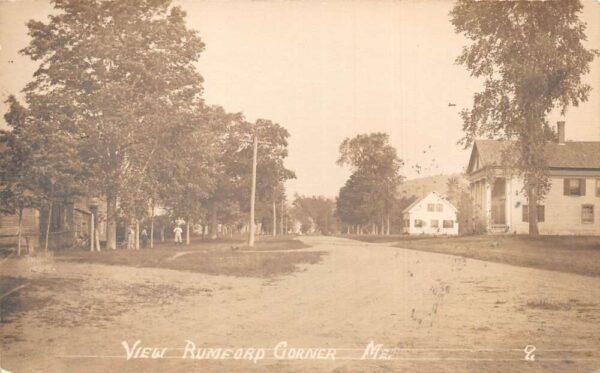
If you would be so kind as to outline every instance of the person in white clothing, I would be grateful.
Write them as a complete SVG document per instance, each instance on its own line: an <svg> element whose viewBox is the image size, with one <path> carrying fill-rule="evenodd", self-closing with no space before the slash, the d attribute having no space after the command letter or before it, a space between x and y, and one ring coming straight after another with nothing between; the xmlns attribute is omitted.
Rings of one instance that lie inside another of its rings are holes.
<svg viewBox="0 0 600 373"><path fill-rule="evenodd" d="M127 248L130 249L135 249L135 229L132 227L134 226L129 226L128 233L128 241Z"/></svg>
<svg viewBox="0 0 600 373"><path fill-rule="evenodd" d="M182 233L183 231L181 227L180 226L176 226L173 231L175 236L174 238L175 242L175 244L182 244Z"/></svg>

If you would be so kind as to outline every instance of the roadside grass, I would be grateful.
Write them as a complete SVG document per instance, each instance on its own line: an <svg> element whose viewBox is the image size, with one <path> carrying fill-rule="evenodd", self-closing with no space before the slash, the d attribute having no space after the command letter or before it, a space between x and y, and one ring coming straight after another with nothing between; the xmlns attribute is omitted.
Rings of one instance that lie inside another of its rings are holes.
<svg viewBox="0 0 600 373"><path fill-rule="evenodd" d="M120 249L112 251L104 250L100 253L80 250L60 250L55 253L55 259L81 263L91 263L137 267L148 267L161 268L202 273L214 275L225 275L243 277L273 278L295 272L302 264L314 264L320 261L325 252L297 250L311 247L290 237L274 237L266 238L260 237L252 248L246 246L245 241L238 239L214 240L194 240L189 246L183 245L177 246L172 243L164 244L159 244L153 249L130 250Z"/></svg>
<svg viewBox="0 0 600 373"><path fill-rule="evenodd" d="M419 236L397 235L341 235L337 237L347 238L364 242L373 243L386 243L402 241L411 240L419 240L421 239L432 238L428 236Z"/></svg>
<svg viewBox="0 0 600 373"><path fill-rule="evenodd" d="M524 235L478 235L480 236L438 237L390 236L350 236L350 238L368 242L392 242L396 247L461 256L474 259L520 266L591 276L600 277L600 236L547 236L531 237Z"/></svg>
<svg viewBox="0 0 600 373"><path fill-rule="evenodd" d="M542 300L527 301L526 305L527 307L533 309L547 310L551 311L570 310L571 308L571 304L566 302L552 302L544 299Z"/></svg>
<svg viewBox="0 0 600 373"><path fill-rule="evenodd" d="M127 283L113 282L110 287L73 280L68 278L45 275L37 278L31 278L8 276L0 276L0 325L15 323L28 313L33 313L36 321L56 327L75 327L83 325L105 327L118 316L124 313L133 307L155 305L168 305L190 295L212 296L216 289L204 287L193 284L176 286L166 283L148 281ZM13 332L3 333L0 337L0 346L21 340L21 335ZM56 295L62 295L62 299Z"/></svg>
<svg viewBox="0 0 600 373"><path fill-rule="evenodd" d="M575 298L571 298L564 302L556 301L545 299L536 299L527 301L525 305L528 309L548 311L565 311L576 310L580 314L584 314L590 312L597 312L597 303L585 303Z"/></svg>

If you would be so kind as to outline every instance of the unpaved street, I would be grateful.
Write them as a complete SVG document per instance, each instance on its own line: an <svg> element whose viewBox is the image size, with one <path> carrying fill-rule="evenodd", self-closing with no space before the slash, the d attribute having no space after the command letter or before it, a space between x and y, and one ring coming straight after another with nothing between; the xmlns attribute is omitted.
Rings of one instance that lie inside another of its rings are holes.
<svg viewBox="0 0 600 373"><path fill-rule="evenodd" d="M600 278L590 277L493 263L328 237L304 237L311 249L328 252L320 263L307 266L294 274L273 280L205 275L171 270L46 261L8 260L1 265L3 275L61 281L63 291L44 295L52 299L49 305L28 313L16 322L2 325L3 340L0 366L11 372L63 372L290 371L362 372L367 371L521 371L592 372L600 368ZM336 348L335 360L285 360L272 358L273 350L267 350L267 358L254 363L246 360L197 360L181 358L187 339L200 347L248 347L272 349L280 342L287 342L288 347ZM127 359L122 340L133 344L137 339L144 345L169 348L162 359ZM370 340L392 350L391 360L359 359ZM535 346L534 361L524 361L526 345Z"/></svg>

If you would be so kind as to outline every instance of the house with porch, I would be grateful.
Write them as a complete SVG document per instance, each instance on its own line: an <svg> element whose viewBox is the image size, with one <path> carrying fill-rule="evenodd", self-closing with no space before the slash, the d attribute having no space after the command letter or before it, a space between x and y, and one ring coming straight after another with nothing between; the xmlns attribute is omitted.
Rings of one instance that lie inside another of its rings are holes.
<svg viewBox="0 0 600 373"><path fill-rule="evenodd" d="M540 234L559 235L600 235L600 141L565 141L565 122L559 122L557 126L558 130L558 142L548 142L545 149L548 162L547 174L551 184L549 191L538 207L538 225ZM488 232L502 232L522 234L528 233L528 202L521 179L509 173L503 165L504 154L510 149L512 142L507 140L475 140L467 169L467 174L470 184L470 189L476 215L483 220Z"/></svg>
<svg viewBox="0 0 600 373"><path fill-rule="evenodd" d="M46 233L48 230L49 248L69 247L81 240L89 239L93 231L97 231L100 242L106 240L106 204L97 198L87 197L79 197L73 200L53 204L51 214L48 208L33 209L27 208L23 210L21 229L21 244L30 251L35 250L40 246L44 246ZM0 247L17 247L19 225L18 224L18 214L0 214Z"/></svg>

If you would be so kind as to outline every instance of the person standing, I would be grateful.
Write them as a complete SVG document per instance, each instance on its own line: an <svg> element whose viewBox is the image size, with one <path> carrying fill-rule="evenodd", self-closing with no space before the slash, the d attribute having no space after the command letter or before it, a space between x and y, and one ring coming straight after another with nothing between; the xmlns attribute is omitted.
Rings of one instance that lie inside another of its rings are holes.
<svg viewBox="0 0 600 373"><path fill-rule="evenodd" d="M173 231L175 236L174 238L176 246L177 245L181 245L182 243L182 234L183 230L182 229L178 224L174 229Z"/></svg>
<svg viewBox="0 0 600 373"><path fill-rule="evenodd" d="M135 247L135 231L132 225L130 225L128 231L128 241L127 248L130 249L134 249Z"/></svg>
<svg viewBox="0 0 600 373"><path fill-rule="evenodd" d="M148 238L148 234L146 229L145 226L142 230L141 235L140 233L141 237L142 248L145 249L147 245Z"/></svg>

